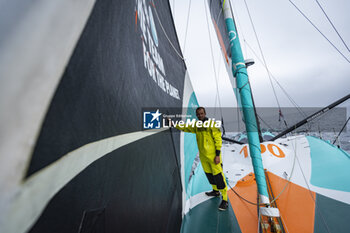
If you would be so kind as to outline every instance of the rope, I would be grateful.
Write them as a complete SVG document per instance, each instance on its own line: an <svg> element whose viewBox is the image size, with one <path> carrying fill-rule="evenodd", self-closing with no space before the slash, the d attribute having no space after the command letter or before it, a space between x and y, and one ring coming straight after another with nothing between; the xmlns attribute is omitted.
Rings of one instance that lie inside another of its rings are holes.
<svg viewBox="0 0 350 233"><path fill-rule="evenodd" d="M312 194L311 188L310 187L308 183L302 168L300 164L300 162L298 158L297 157L299 167L301 171L303 178L308 189L311 197L313 200L315 204L316 207L316 201ZM325 226L328 233L330 233L329 227L328 226L326 222L320 209L321 208L315 208L320 214L323 222Z"/></svg>
<svg viewBox="0 0 350 233"><path fill-rule="evenodd" d="M280 213L281 219L283 223L283 225L286 229L288 233L289 233L287 226L285 223L285 221L284 221L282 216L281 213L280 211Z"/></svg>
<svg viewBox="0 0 350 233"><path fill-rule="evenodd" d="M263 52L262 49L257 33L251 16L248 5L246 0L244 0L245 4L248 14L250 20L258 45L261 55L262 55L263 63L268 75L270 83L271 86L278 106L279 112L279 122L281 119L282 116L286 129L288 126L286 122L282 113L282 109L281 109L280 105L276 92L275 88L272 81L271 74L269 71L265 57Z"/></svg>
<svg viewBox="0 0 350 233"><path fill-rule="evenodd" d="M218 70L217 74L218 80L217 80L219 84L220 75L220 71L221 59L222 61L221 56L222 56L219 52L218 65ZM219 97L220 99L220 97L218 93L219 92L216 92L215 103L215 115L216 113L217 101L220 101ZM221 107L220 105L218 106ZM218 103L220 104L220 102ZM222 113L221 114L222 116Z"/></svg>
<svg viewBox="0 0 350 233"><path fill-rule="evenodd" d="M295 138L295 145L293 145L294 155L293 165L292 168L291 173L288 180L287 181L287 182L282 190L270 203L271 204L275 202L284 192L291 181L290 181L294 172L296 158L297 156L297 154L296 149L297 151L296 144L297 146L296 142L297 138Z"/></svg>
<svg viewBox="0 0 350 233"><path fill-rule="evenodd" d="M170 126L170 134L172 142L173 149L174 151L174 155L176 163L176 164L178 171L181 171L181 169L179 163L176 149L174 140L172 128ZM177 171L179 180L181 183L182 178L181 177L180 172L178 172ZM179 157L180 159L180 156Z"/></svg>
<svg viewBox="0 0 350 233"><path fill-rule="evenodd" d="M219 92L217 87L217 91L216 94L214 108L215 106L215 114L216 116L217 102L219 103L220 112L222 120L223 123L223 116L221 106ZM218 70L217 73L216 77L218 77L216 81L218 84L219 82L220 75L219 77L220 72L221 58L222 55L219 53L218 63L217 70ZM220 18L223 9L221 8L216 18L215 22L217 23L219 20L219 16ZM207 24L209 24L208 21L207 11L206 9ZM208 27L209 34L210 36L209 25ZM214 56L212 54L212 60ZM223 129L225 132L224 126ZM211 47L212 49L212 44Z"/></svg>
<svg viewBox="0 0 350 233"><path fill-rule="evenodd" d="M244 31L243 30L243 26L242 28L239 20L239 17L238 12L240 12L236 10L234 3L234 1L230 0L231 4L231 7L232 5L234 11L237 16L236 18L235 16L235 20L237 20L237 24L239 29L240 29L240 34L242 37L243 41L245 41ZM247 56L247 48L246 44L243 44L244 47L244 51Z"/></svg>
<svg viewBox="0 0 350 233"><path fill-rule="evenodd" d="M160 25L162 30L171 46L172 46L173 49L176 53L181 59L182 60L184 61L185 60L183 56L180 53L175 47L174 45L169 38L162 24L157 11L156 7L154 7L155 12L157 17L157 19Z"/></svg>
<svg viewBox="0 0 350 233"><path fill-rule="evenodd" d="M292 169L290 173L289 179L287 181L284 187L278 195L271 201L269 205L272 205L284 192L291 181L290 181L294 172L295 164L297 158L296 147L296 139L298 138L295 138L295 145L293 145L294 155L294 157ZM233 192L240 198L246 202L252 205L261 206L265 206L265 204L260 204L252 202L246 199L239 194L230 186L229 182L227 182L228 185Z"/></svg>
<svg viewBox="0 0 350 233"><path fill-rule="evenodd" d="M272 89L278 106L279 110L281 109L280 106L279 100L278 100L276 92L274 86L272 82L272 79L267 67L268 67L266 62L265 57L262 51L261 45L256 31L252 18L250 13L248 5L246 1L247 0L244 0L244 1L248 14L253 30L257 41L260 52L261 53L264 64L265 67L267 72Z"/></svg>
<svg viewBox="0 0 350 233"><path fill-rule="evenodd" d="M256 232L260 233L260 226L261 214L259 210L258 215L258 229L257 227L258 231Z"/></svg>
<svg viewBox="0 0 350 233"><path fill-rule="evenodd" d="M316 30L323 36L336 51L349 63L350 63L350 61L336 46L329 40L311 20L297 7L293 1L289 0L288 0L298 11Z"/></svg>
<svg viewBox="0 0 350 233"><path fill-rule="evenodd" d="M239 94L243 88L250 82L248 80L245 84L240 87L237 87L239 91ZM238 71L240 69L239 67ZM243 68L242 66L241 68Z"/></svg>
<svg viewBox="0 0 350 233"><path fill-rule="evenodd" d="M189 2L189 4L187 18L187 20L185 32L184 44L183 49L183 54L185 54L185 49L186 45L187 35L188 30L189 20L191 5L191 0Z"/></svg>
<svg viewBox="0 0 350 233"><path fill-rule="evenodd" d="M211 35L209 25L208 12L206 4L204 4L206 16L207 26L209 39L211 52L212 63L214 72L215 83L216 85L216 90L217 92L219 105L221 116L222 118L222 113L220 97L218 85L218 81L216 69L215 67L214 56L213 48L211 39ZM203 0L205 1L207 0ZM220 13L219 14L220 16Z"/></svg>
<svg viewBox="0 0 350 233"><path fill-rule="evenodd" d="M271 76L279 87L280 87L283 92L289 100L304 118L308 117L307 116L302 110L301 108L288 93L278 81L277 79L271 72L267 67L265 67L271 75ZM253 49L248 43L248 42L244 40L245 43L248 47L251 50L258 60L260 62L264 65L262 60L256 53Z"/></svg>
<svg viewBox="0 0 350 233"><path fill-rule="evenodd" d="M222 6L219 12L219 13L216 18L216 22L218 22L220 16L223 11L223 7ZM224 4L225 2L225 0L224 0Z"/></svg>
<svg viewBox="0 0 350 233"><path fill-rule="evenodd" d="M335 143L338 139L338 138L346 126L350 119L350 117L349 117L342 128L339 133L335 139L332 144L336 144Z"/></svg>
<svg viewBox="0 0 350 233"><path fill-rule="evenodd" d="M339 38L340 38L344 45L350 53L350 50L340 34L339 33L338 31L328 16L323 8L320 4L318 0L316 0L316 1L318 5L321 9L327 19L337 34Z"/></svg>
<svg viewBox="0 0 350 233"><path fill-rule="evenodd" d="M264 204L260 204L252 202L246 199L239 194L230 186L229 182L227 182L227 183L230 188L230 190L232 190L239 198L252 205L259 206L265 206Z"/></svg>
<svg viewBox="0 0 350 233"><path fill-rule="evenodd" d="M263 120L261 116L257 114L258 118L268 127L270 128L268 129L274 129L272 127Z"/></svg>

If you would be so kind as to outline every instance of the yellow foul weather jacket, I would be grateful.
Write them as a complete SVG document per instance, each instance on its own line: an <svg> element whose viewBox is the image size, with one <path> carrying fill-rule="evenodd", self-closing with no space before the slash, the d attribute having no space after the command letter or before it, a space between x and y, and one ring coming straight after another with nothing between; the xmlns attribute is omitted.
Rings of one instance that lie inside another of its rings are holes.
<svg viewBox="0 0 350 233"><path fill-rule="evenodd" d="M222 144L221 131L213 125L211 119L210 122L209 127L197 127L195 123L194 126L190 125L181 127L182 126L177 125L176 128L182 131L186 132L195 133L196 135L197 144L200 156L204 156L208 158L214 158L216 154L216 150L221 151Z"/></svg>

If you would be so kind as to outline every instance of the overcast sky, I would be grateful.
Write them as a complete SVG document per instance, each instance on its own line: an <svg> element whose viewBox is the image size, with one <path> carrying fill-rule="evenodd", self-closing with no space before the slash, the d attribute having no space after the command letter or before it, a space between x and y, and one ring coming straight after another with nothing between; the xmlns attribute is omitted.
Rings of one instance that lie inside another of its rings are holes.
<svg viewBox="0 0 350 233"><path fill-rule="evenodd" d="M338 99L350 93L350 65L306 20L292 5L288 0L266 0L262 1L252 0L246 0L248 4L267 64L271 72L300 107L318 107L325 106ZM205 8L208 0L192 0L191 5L187 38L184 51L184 42L189 0L169 0L171 5L179 39L185 58L191 80L200 105L207 106L218 106L215 102L216 93L214 69L210 47L209 36ZM261 56L258 47L243 0L232 0L233 7L243 51L245 58L253 58L257 64L249 68L249 75L256 106L261 107L273 107L277 105L267 73L264 67L243 41L244 38L257 54ZM222 107L236 107L236 101L224 65L217 38L214 33L212 23L210 19L209 24L214 54L215 69L218 76L219 93ZM294 0L295 3L345 55L350 61L350 55L318 6L315 0ZM331 1L319 0L324 9L349 47L350 47L350 31L349 27L350 17L350 1L344 0L335 0ZM274 83L278 98L282 107L289 107L293 106L274 81ZM347 106L349 112L350 100L341 106Z"/></svg>

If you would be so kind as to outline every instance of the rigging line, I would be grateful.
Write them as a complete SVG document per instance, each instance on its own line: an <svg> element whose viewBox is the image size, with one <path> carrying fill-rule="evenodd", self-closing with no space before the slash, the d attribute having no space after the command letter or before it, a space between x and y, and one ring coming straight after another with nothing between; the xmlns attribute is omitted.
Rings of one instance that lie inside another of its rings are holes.
<svg viewBox="0 0 350 233"><path fill-rule="evenodd" d="M180 163L182 163L178 161L177 151L176 151L174 139L172 128L170 126L170 134L172 143L173 151L174 149L174 154L177 170L180 171L180 172L176 172L178 173L178 177L181 184L182 177L181 179L181 176L181 168L179 164Z"/></svg>
<svg viewBox="0 0 350 233"><path fill-rule="evenodd" d="M220 51L218 60L217 75L218 79L217 80L219 84L221 82L219 82L220 80L220 76L221 60L222 60L221 57L222 55ZM216 94L215 101L215 107L216 109L217 98L220 102L219 98L221 97L218 95L218 91ZM222 109L221 112L221 117L223 117L222 113ZM220 108L223 106L219 106Z"/></svg>
<svg viewBox="0 0 350 233"><path fill-rule="evenodd" d="M295 108L296 108L303 117L307 117L307 115L303 112L301 108L288 93L278 81L276 77L274 77L274 76L271 72L267 67L264 68L267 68L269 73L270 73L272 78L273 78L276 83L281 89ZM263 66L264 64L262 60L256 53L246 40L244 40L245 44L247 44L248 48L251 50L258 60L260 62L261 62Z"/></svg>
<svg viewBox="0 0 350 233"><path fill-rule="evenodd" d="M220 57L222 56L221 52L219 52L219 56L217 70L218 68L217 75L217 81L219 84L219 80L220 76L219 77L220 71L221 60ZM216 18L216 21L214 22L218 23L219 19L219 17L220 17L223 10L222 8L221 8ZM221 109L220 99L219 92L217 92L217 94L219 102L220 107ZM222 109L221 111L221 118L222 116ZM223 47L222 49L224 49ZM208 20L207 21L208 23Z"/></svg>
<svg viewBox="0 0 350 233"><path fill-rule="evenodd" d="M218 71L217 76L218 77L217 81L219 84L219 80L220 76L219 77L220 71L221 60L220 57L222 56L221 52L219 52L218 67L217 66ZM223 8L221 7L219 12L217 16L216 15L216 19L215 23L218 24L219 18L221 15L223 11ZM217 94L219 102L220 107L221 109L220 99L219 92L217 92ZM221 112L221 117L223 117L222 114L222 109ZM207 21L208 23L208 18ZM224 49L226 48L221 48ZM210 32L209 33L210 35Z"/></svg>
<svg viewBox="0 0 350 233"><path fill-rule="evenodd" d="M270 197L275 198L273 192L272 187L269 176L267 173L268 172L265 172L266 176L266 178L268 186L268 192L269 196L272 196ZM283 222L281 220L280 216L275 218L277 218L278 225L279 224L281 227L281 233L285 233L284 226L283 227ZM277 203L274 203L274 205L270 205L273 207L278 209Z"/></svg>
<svg viewBox="0 0 350 233"><path fill-rule="evenodd" d="M238 13L239 11L236 10L234 3L234 1L230 0L231 4L231 5L233 8L234 12L238 12L236 14L238 16L234 19L237 20L237 24L239 29L240 29L240 33L238 33L242 35L243 42L244 40L245 42L245 35L244 37L243 27L241 27L241 25L239 21L239 17ZM247 48L246 44L243 44L244 46L245 55L247 55Z"/></svg>
<svg viewBox="0 0 350 233"><path fill-rule="evenodd" d="M297 153L296 140L298 138L295 138L295 145L292 144L294 152L294 157L292 169L288 179L284 187L281 191L270 203L270 205L274 203L284 192L289 184L290 184L292 176L293 175L297 157ZM230 186L229 182L227 182L228 185L233 192L240 198L248 203L252 205L264 206L264 204L260 204L252 202L246 199L239 194Z"/></svg>
<svg viewBox="0 0 350 233"><path fill-rule="evenodd" d="M218 99L220 109L221 113L221 117L222 116L222 112L221 105L220 97L218 85L218 80L216 74L217 74L216 72L214 59L214 55L212 46L211 35L209 26L209 22L207 8L205 1L207 0L204 0L204 5L206 16L207 26L209 39L211 52L212 61L214 72L215 81L216 85L216 90L219 98Z"/></svg>
<svg viewBox="0 0 350 233"><path fill-rule="evenodd" d="M332 144L336 144L335 143L338 139L338 138L346 126L350 119L350 117L349 117L342 128L339 133L335 139Z"/></svg>
<svg viewBox="0 0 350 233"><path fill-rule="evenodd" d="M274 203L284 192L289 184L290 184L292 176L294 172L295 165L297 154L297 141L296 143L297 138L295 138L294 142L295 142L294 146L292 142L292 147L294 151L294 157L291 173L289 176L289 178L286 183L284 187L280 193L270 202L270 204Z"/></svg>
<svg viewBox="0 0 350 233"><path fill-rule="evenodd" d="M216 22L218 25L218 21L221 14L223 10L222 6L216 18Z"/></svg>
<svg viewBox="0 0 350 233"><path fill-rule="evenodd" d="M256 232L260 233L260 229L259 231L260 227L260 222L261 214L259 211L258 216L258 231Z"/></svg>
<svg viewBox="0 0 350 233"><path fill-rule="evenodd" d="M329 40L311 20L297 7L293 1L289 0L288 0L298 11L318 32L323 36L336 51L349 63L350 63L350 61L336 46Z"/></svg>
<svg viewBox="0 0 350 233"><path fill-rule="evenodd" d="M187 18L187 20L185 32L184 44L183 49L183 54L185 54L186 43L187 37L188 28L189 22L190 11L191 7L191 3L192 1L190 0L189 3Z"/></svg>
<svg viewBox="0 0 350 233"><path fill-rule="evenodd" d="M345 47L346 47L349 52L350 52L350 50L346 43L345 42L342 37L339 33L338 31L330 19L321 5L318 0L316 0L316 1L318 5L321 9L327 19L337 34L343 43Z"/></svg>
<svg viewBox="0 0 350 233"><path fill-rule="evenodd" d="M217 75L218 79L220 78L219 73L220 75L220 69L221 61L220 57L224 54L220 54L222 53L220 52L219 51L218 67L218 73ZM223 11L223 7L221 7L219 12L217 16L216 17L215 23L218 24L219 22L219 18L221 15ZM221 52L223 53L225 53L225 49L227 49L225 47L220 49L224 50ZM218 98L220 98L219 94L218 93L217 91ZM221 112L221 118L222 116L222 110ZM225 4L225 3L226 2L222 3ZM210 10L210 5L209 8Z"/></svg>
<svg viewBox="0 0 350 233"><path fill-rule="evenodd" d="M315 204L316 207L316 201L313 195L312 194L311 188L310 187L308 183L302 168L300 164L300 162L298 158L297 156L297 158L299 167L301 171L302 175L307 187L311 197L313 200ZM320 214L323 222L325 226L328 233L330 233L329 228L326 222L320 209L321 208L315 208Z"/></svg>
<svg viewBox="0 0 350 233"><path fill-rule="evenodd" d="M220 72L221 58L222 55L220 51L219 53L218 64L218 71L217 75L218 79L217 82L219 82L219 81L220 75L219 77ZM218 24L219 18L221 15L223 9L221 8L217 16L216 15L216 19L215 23ZM220 97L217 91L215 99L215 109L216 107L217 100L219 100L220 101L219 97L220 99ZM221 119L222 117L223 119L222 111L221 109ZM209 8L210 10L210 5ZM222 49L224 49L223 47ZM221 106L219 107L221 108ZM216 114L216 111L215 112Z"/></svg>
<svg viewBox="0 0 350 233"><path fill-rule="evenodd" d="M318 128L321 120L322 120L332 112L336 112L335 111L336 108L333 109L333 108L329 111L325 111L323 114L316 118L310 120L311 126L312 124L316 125L317 124L318 126ZM320 107L318 108L316 109L318 110L323 109Z"/></svg>
<svg viewBox="0 0 350 233"><path fill-rule="evenodd" d="M283 227L284 225L287 231L287 233L289 233L288 229L283 218L281 214L281 211L280 213L281 219L283 223Z"/></svg>
<svg viewBox="0 0 350 233"><path fill-rule="evenodd" d="M233 187L230 186L229 182L227 182L227 183L230 188L239 198L252 205L261 206L265 206L264 204L260 204L252 202L246 199L236 192L233 188Z"/></svg>
<svg viewBox="0 0 350 233"><path fill-rule="evenodd" d="M261 116L257 114L258 118L268 127L270 128L268 129L274 129L272 127L263 120Z"/></svg>
<svg viewBox="0 0 350 233"><path fill-rule="evenodd" d="M222 58L222 54L220 50L219 52L219 56L218 60L217 73L218 81L219 83L220 75L221 65L222 59L219 58Z"/></svg>
<svg viewBox="0 0 350 233"><path fill-rule="evenodd" d="M155 12L157 17L157 19L160 25L162 30L171 46L172 46L173 49L176 53L183 61L185 60L183 56L180 53L175 47L173 43L172 43L165 30L162 24L157 11L156 7L154 7Z"/></svg>
<svg viewBox="0 0 350 233"><path fill-rule="evenodd" d="M216 112L217 103L218 97L218 92L216 92L215 101L215 106L214 104L215 110L215 114ZM218 71L217 77L219 77L220 68L218 64ZM220 60L220 58L221 54L219 54L219 55L218 63L220 63L221 58Z"/></svg>
<svg viewBox="0 0 350 233"><path fill-rule="evenodd" d="M267 66L268 68L265 57L262 51L261 45L256 31L252 18L249 10L248 5L246 0L244 0L245 5L247 10L250 21L255 35L255 37L257 41L260 52L262 56L263 61L267 72L272 89L277 103L279 109L281 109L274 86L272 82L271 76L269 72Z"/></svg>

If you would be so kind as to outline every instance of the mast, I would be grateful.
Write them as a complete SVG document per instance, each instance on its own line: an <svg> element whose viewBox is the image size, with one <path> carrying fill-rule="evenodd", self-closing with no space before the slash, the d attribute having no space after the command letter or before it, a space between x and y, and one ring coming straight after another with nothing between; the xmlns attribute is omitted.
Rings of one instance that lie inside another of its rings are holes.
<svg viewBox="0 0 350 233"><path fill-rule="evenodd" d="M270 204L269 198L264 170L262 162L260 144L257 121L249 82L248 75L239 40L230 5L230 1L224 0L222 7L229 39L230 45L232 64L232 73L236 80L237 88L239 90L237 94L240 95L241 107L246 127L247 136L249 145L249 149L252 160L259 195L260 203L266 204Z"/></svg>

